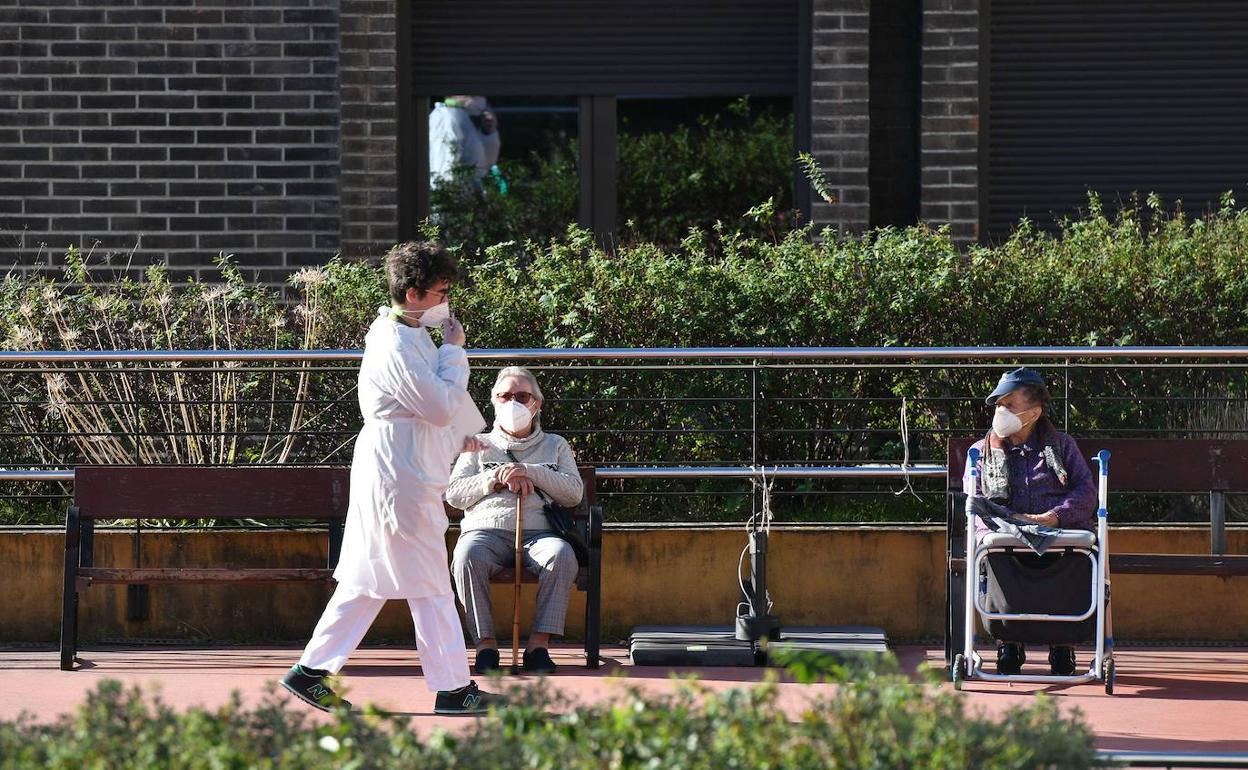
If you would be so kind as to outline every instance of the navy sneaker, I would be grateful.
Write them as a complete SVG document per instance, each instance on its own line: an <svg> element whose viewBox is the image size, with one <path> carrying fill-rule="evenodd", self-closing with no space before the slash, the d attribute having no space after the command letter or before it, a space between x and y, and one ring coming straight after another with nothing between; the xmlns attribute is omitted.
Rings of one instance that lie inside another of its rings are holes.
<svg viewBox="0 0 1248 770"><path fill-rule="evenodd" d="M329 672L306 668L296 663L280 682L281 686L296 697L317 709L327 712L338 706L350 709L352 705L333 691L326 683Z"/></svg>
<svg viewBox="0 0 1248 770"><path fill-rule="evenodd" d="M546 648L536 648L534 649L525 651L523 657L523 668L525 672L539 674L553 674L558 668L551 658Z"/></svg>
<svg viewBox="0 0 1248 770"><path fill-rule="evenodd" d="M441 715L456 715L477 714L486 713L491 706L500 707L506 705L506 700L503 696L483 691L479 689L475 681L471 681L468 685L456 690L438 692L435 701L434 713Z"/></svg>

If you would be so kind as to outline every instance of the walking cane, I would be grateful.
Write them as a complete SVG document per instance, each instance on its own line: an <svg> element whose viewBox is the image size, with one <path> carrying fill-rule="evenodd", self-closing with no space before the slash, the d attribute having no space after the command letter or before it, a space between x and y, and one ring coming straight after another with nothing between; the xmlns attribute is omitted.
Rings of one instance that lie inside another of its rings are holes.
<svg viewBox="0 0 1248 770"><path fill-rule="evenodd" d="M523 497L522 493L517 493L515 544L514 589L512 640L512 655L511 674L519 674L521 670L519 655L521 584L522 568L522 531L523 509Z"/></svg>

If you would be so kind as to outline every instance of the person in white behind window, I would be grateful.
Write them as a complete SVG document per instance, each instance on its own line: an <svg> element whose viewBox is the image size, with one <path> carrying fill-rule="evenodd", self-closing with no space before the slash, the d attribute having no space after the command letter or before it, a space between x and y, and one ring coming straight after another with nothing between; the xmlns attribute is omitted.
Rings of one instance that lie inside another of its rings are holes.
<svg viewBox="0 0 1248 770"><path fill-rule="evenodd" d="M426 685L437 693L434 712L445 714L481 712L500 699L479 690L470 677L463 634L449 578L445 533L448 525L442 499L449 477L450 464L461 448L450 424L464 398L469 374L463 326L450 315L448 297L457 270L454 258L442 246L427 242L398 245L387 254L385 265L392 305L380 309L367 334L358 383L358 397L365 422L354 447L349 504L341 553L334 574L337 586L298 664L280 682L286 690L322 711L344 702L325 681L343 667L388 599L405 599L410 606ZM444 345L435 346L425 328L442 326Z"/></svg>
<svg viewBox="0 0 1248 770"><path fill-rule="evenodd" d="M429 115L429 171L431 183L436 186L451 180L457 168L469 168L475 180L482 180L499 160L501 140L497 127L497 121L484 96L451 96L436 105ZM479 129L473 118L479 119L481 124Z"/></svg>

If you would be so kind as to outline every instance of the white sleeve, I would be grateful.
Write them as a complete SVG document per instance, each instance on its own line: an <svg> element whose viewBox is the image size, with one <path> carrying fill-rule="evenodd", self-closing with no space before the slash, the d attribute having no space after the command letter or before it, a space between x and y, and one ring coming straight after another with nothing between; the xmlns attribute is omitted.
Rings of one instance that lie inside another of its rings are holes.
<svg viewBox="0 0 1248 770"><path fill-rule="evenodd" d="M445 495L446 501L453 507L465 511L493 492L494 479L492 471L482 471L479 452L465 452L460 454L453 469Z"/></svg>
<svg viewBox="0 0 1248 770"><path fill-rule="evenodd" d="M559 505L569 507L579 504L583 495L583 482L573 453L566 441L560 438L561 443L558 453L558 470L552 470L542 465L525 463L526 474L536 485Z"/></svg>
<svg viewBox="0 0 1248 770"><path fill-rule="evenodd" d="M451 177L455 168L459 163L459 149L462 143L462 136L458 135L456 124L446 108L435 108L429 115L429 171L431 181L447 180Z"/></svg>
<svg viewBox="0 0 1248 770"><path fill-rule="evenodd" d="M468 378L468 365L466 355L460 346L444 345L439 351L438 371L434 371L416 354L405 355L398 348L387 351L384 368L380 373L384 379L387 391L405 408L421 419L441 428L450 425L460 399L465 391Z"/></svg>

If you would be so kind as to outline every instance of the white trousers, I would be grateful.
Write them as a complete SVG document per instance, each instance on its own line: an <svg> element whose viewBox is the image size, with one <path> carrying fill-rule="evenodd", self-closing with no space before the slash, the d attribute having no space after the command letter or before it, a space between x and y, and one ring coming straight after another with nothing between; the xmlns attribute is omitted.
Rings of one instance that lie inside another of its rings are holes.
<svg viewBox="0 0 1248 770"><path fill-rule="evenodd" d="M435 692L458 689L470 683L470 675L462 628L453 593L447 595L407 599L414 623L416 641L424 677L428 689ZM387 600L364 595L340 584L327 605L300 660L300 664L306 667L337 672L344 666L350 654L357 648Z"/></svg>

